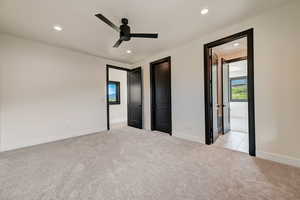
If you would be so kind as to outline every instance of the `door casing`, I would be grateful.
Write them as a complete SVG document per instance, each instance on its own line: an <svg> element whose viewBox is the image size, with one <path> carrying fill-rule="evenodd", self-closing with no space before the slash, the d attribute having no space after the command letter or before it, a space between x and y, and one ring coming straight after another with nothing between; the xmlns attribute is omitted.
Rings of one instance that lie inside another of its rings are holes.
<svg viewBox="0 0 300 200"><path fill-rule="evenodd" d="M247 61L248 87L248 114L249 136L249 154L252 156L256 156L255 128L255 114L254 81L254 41L253 37L254 29L252 28L247 30L215 41L204 45L204 85L205 107L205 141L207 145L213 144L212 143L213 118L212 111L212 105L211 101L212 99L211 76L211 68L209 64L209 52L211 48L242 38L247 37L247 57L248 63Z"/></svg>
<svg viewBox="0 0 300 200"><path fill-rule="evenodd" d="M133 69L130 69L116 66L110 65L106 65L106 105L107 111L106 109L107 115L107 130L110 130L110 111L109 96L108 92L109 88L109 69L113 69L122 70L127 72L127 75L131 70L135 70L137 68ZM142 106L143 104L143 97L142 99ZM143 95L144 94L140 95L143 96ZM142 87L143 89L143 86Z"/></svg>
<svg viewBox="0 0 300 200"><path fill-rule="evenodd" d="M151 130L156 130L155 121L156 121L155 116L155 95L154 80L155 82L154 73L154 68L157 64L161 63L166 62L169 64L170 82L170 95L169 104L170 110L169 114L170 126L170 131L168 131L168 134L172 135L172 103L171 98L172 100L171 93L171 57L169 56L155 61L150 63L150 84L151 90L150 88L151 94Z"/></svg>

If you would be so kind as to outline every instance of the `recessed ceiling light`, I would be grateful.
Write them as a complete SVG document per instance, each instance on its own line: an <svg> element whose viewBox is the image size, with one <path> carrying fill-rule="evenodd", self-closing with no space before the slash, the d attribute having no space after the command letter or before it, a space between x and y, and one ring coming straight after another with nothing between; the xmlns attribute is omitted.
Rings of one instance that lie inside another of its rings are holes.
<svg viewBox="0 0 300 200"><path fill-rule="evenodd" d="M202 15L206 15L207 14L209 10L206 8L205 8L201 10L201 13Z"/></svg>
<svg viewBox="0 0 300 200"><path fill-rule="evenodd" d="M133 52L130 50L126 50L126 54L127 52L129 54Z"/></svg>
<svg viewBox="0 0 300 200"><path fill-rule="evenodd" d="M237 47L237 46L241 45L238 43L234 43L233 46Z"/></svg>
<svg viewBox="0 0 300 200"><path fill-rule="evenodd" d="M64 29L62 27L58 25L54 25L53 28L54 30L58 31L62 31Z"/></svg>

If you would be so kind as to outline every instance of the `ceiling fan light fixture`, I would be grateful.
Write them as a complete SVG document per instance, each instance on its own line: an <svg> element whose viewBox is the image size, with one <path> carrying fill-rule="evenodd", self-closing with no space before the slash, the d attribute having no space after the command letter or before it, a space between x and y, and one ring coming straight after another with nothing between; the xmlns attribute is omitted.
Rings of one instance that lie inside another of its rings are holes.
<svg viewBox="0 0 300 200"><path fill-rule="evenodd" d="M203 15L206 15L208 12L209 11L208 8L203 8L201 11L202 16Z"/></svg>
<svg viewBox="0 0 300 200"><path fill-rule="evenodd" d="M53 28L55 31L62 31L64 29L59 25L54 25Z"/></svg>
<svg viewBox="0 0 300 200"><path fill-rule="evenodd" d="M127 55L128 54L131 54L133 52L130 50L126 50Z"/></svg>

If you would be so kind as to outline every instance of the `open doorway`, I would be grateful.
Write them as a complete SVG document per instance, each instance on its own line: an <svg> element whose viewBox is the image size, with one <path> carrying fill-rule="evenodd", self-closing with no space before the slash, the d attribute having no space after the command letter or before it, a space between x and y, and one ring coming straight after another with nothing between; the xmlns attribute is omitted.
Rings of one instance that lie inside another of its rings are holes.
<svg viewBox="0 0 300 200"><path fill-rule="evenodd" d="M237 40L212 48L213 59L217 59L214 64L213 77L215 77L212 82L215 91L213 94L213 99L215 99L217 106L213 108L216 110L215 118L217 119L217 123L213 127L217 130L219 138L215 142L216 145L234 150L249 153L248 120L248 99L247 90L248 86L247 82L248 78L247 71L247 38L242 38Z"/></svg>
<svg viewBox="0 0 300 200"><path fill-rule="evenodd" d="M131 69L107 65L106 72L107 82L106 86L107 92L107 129L117 129L129 126L142 129L142 123L143 125L142 116L142 79L141 68Z"/></svg>
<svg viewBox="0 0 300 200"><path fill-rule="evenodd" d="M234 35L205 45L205 87L206 121L206 144L212 144L234 150L248 153L255 157L255 133L254 110L254 88L253 57L253 29L248 30Z"/></svg>

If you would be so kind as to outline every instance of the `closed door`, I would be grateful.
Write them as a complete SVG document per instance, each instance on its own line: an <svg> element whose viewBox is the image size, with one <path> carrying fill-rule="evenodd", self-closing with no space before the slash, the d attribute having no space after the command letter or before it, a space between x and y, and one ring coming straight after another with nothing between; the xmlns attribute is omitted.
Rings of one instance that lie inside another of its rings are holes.
<svg viewBox="0 0 300 200"><path fill-rule="evenodd" d="M171 134L172 130L171 115L171 68L170 57L151 63L151 90L152 108L151 117L152 121L151 126L152 124L152 130L155 130Z"/></svg>
<svg viewBox="0 0 300 200"><path fill-rule="evenodd" d="M142 129L142 79L141 68L137 68L130 71L128 71L128 125L133 127Z"/></svg>

